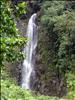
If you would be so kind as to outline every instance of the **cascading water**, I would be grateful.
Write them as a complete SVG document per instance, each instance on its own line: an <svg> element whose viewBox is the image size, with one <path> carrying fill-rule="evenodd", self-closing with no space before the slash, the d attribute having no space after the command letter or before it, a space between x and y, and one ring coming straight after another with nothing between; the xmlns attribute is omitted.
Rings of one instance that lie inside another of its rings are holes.
<svg viewBox="0 0 75 100"><path fill-rule="evenodd" d="M28 89L30 89L30 80L31 74L35 75L34 67L35 63L35 58L37 43L37 25L35 24L37 15L36 13L34 14L33 14L29 20L27 31L26 37L27 35L28 41L26 47L24 48L24 52L26 56L25 60L23 62L22 75L22 87Z"/></svg>

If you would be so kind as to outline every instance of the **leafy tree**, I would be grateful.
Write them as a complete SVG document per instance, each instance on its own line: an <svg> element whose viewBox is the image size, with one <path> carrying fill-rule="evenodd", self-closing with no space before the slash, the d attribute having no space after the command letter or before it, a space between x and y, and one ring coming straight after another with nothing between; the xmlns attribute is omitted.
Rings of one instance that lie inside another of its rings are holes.
<svg viewBox="0 0 75 100"><path fill-rule="evenodd" d="M21 36L19 31L18 30L16 26L16 22L15 24L13 17L12 10L10 7L10 1L8 4L7 0L2 0L0 1L1 5L0 7L1 11L1 18L0 23L1 27L0 32L1 43L0 41L1 47L1 54L0 61L2 62L2 66L3 65L5 61L11 61L12 62L16 60L18 61L18 60L23 58L23 54L20 49L25 44L26 40L27 39Z"/></svg>
<svg viewBox="0 0 75 100"><path fill-rule="evenodd" d="M49 43L50 43L49 47L49 49L50 47L49 52L50 50L51 49L55 52L54 56L55 54L57 59L56 64L57 62L56 66L57 65L59 61L59 59L62 64L60 65L61 68L59 69L62 69L62 65L65 67L63 67L64 71L66 71L65 68L68 70L70 68L71 71L73 67L74 68L72 65L73 64L71 56L75 57L73 56L75 55L74 52L75 36L74 33L75 29L74 25L75 27L75 17L74 19L75 14L74 9L73 10L71 5L73 4L69 5L70 9L71 10L65 10L65 2L63 1L47 1L43 4L42 9L43 7L43 16L41 18L41 22L46 31L45 34L46 34L50 37L48 37L49 39ZM62 58L64 60L66 60L65 62L63 61L62 63ZM70 61L68 62L68 66L67 64L67 61ZM67 67L67 68L64 66L65 64ZM51 44L53 46L51 47L50 46ZM67 3L69 3L68 0ZM52 40L52 42L50 42L50 41Z"/></svg>
<svg viewBox="0 0 75 100"><path fill-rule="evenodd" d="M42 30L40 35L42 35L42 36L39 43L40 43L39 48L40 51L39 51L42 56L42 59L43 61L49 69L50 70L52 71L53 69L53 72L57 73L59 80L63 80L62 79L63 76L65 79L66 72L67 74L74 73L75 75L75 66L74 68L75 64L75 16L74 18L75 14L74 1L54 1L56 0L50 1L49 0L44 2L43 1L42 9L41 24ZM73 80L69 80L72 82L73 82L74 85L74 83ZM73 87L74 89L75 87L75 86ZM41 45L41 49L40 46L40 45ZM45 44L46 42L46 46ZM42 45L40 44L42 44L44 45ZM45 38L46 37L48 38Z"/></svg>

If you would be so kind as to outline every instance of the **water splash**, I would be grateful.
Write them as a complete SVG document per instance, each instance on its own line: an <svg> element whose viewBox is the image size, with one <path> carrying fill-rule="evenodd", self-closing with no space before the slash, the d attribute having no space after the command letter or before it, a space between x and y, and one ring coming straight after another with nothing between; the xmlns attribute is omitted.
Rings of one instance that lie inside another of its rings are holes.
<svg viewBox="0 0 75 100"><path fill-rule="evenodd" d="M37 17L36 13L34 14L33 14L29 20L27 31L26 38L27 36L28 40L26 47L24 48L24 52L26 55L26 57L24 61L23 62L22 75L22 87L27 88L25 89L30 89L30 79L32 72L34 75L35 70L34 72L35 58L37 43L37 25L35 24L36 18Z"/></svg>

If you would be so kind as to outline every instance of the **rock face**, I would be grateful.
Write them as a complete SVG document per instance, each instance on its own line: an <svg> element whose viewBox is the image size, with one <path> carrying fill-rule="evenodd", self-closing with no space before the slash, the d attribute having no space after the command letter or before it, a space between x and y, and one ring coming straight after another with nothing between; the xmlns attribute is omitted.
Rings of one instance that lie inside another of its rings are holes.
<svg viewBox="0 0 75 100"><path fill-rule="evenodd" d="M45 54L44 56L43 53L44 52L46 52L46 51L46 47L47 49L50 44L49 40L47 39L49 39L47 35L46 36L45 31L40 30L42 29L41 26L38 30L39 35L38 38L38 42L37 51L36 60L37 58L36 63L35 70L36 74L36 78L34 82L34 90L38 91L42 94L47 95L51 96L50 95L54 96L58 96L60 97L66 94L66 79L65 81L64 76L60 76L59 71L58 73L52 70L51 69L51 60L49 59L49 63L47 60L49 58L51 57L49 56L51 55L46 55L46 53ZM46 58L47 58L47 59L43 59ZM39 25L41 25L40 23ZM49 65L50 63L50 67Z"/></svg>
<svg viewBox="0 0 75 100"><path fill-rule="evenodd" d="M43 57L41 51L43 50L39 50L43 47L40 46L43 44L45 45L43 46L47 45L45 46L49 45L48 40L48 36L44 35L46 34L40 34L44 32L43 31L39 29L38 32L39 33L38 40L39 38L38 43L37 50L36 61L35 70L36 76L32 78L31 76L31 84L32 90L34 90L41 93L42 94L46 95L63 96L65 93L66 95L66 83L64 78L63 77L63 76L56 75L59 74L52 71L49 70L49 68L46 63L43 62L44 55ZM12 65L11 72L12 77L16 80L19 85L21 84L22 74L21 76L22 72L22 61L18 62L16 62L16 63ZM19 19L17 22L17 26L18 28L21 32L24 37L27 29L27 27L28 19L24 20L26 19ZM36 11L31 11L30 15L29 16L34 12ZM33 4L29 5L33 8L31 10L35 7L32 7ZM49 63L51 64L51 62L49 59ZM51 55L47 55L48 57ZM43 40L41 38L42 36ZM22 48L21 48L22 50L24 49ZM41 45L40 44L41 42Z"/></svg>
<svg viewBox="0 0 75 100"><path fill-rule="evenodd" d="M43 60L42 56L39 51L39 49L42 47L39 47L39 43L41 42L38 41L37 51L36 58L36 63L35 67L34 71L35 69L35 75L36 75L32 80L32 75L31 77L31 81L30 79L32 90L39 92L42 94L46 95L63 96L66 92L66 84L65 80L61 75L60 79L57 74L58 73L52 72L48 69L47 63L46 65L43 61ZM22 73L22 62L24 61L21 61L17 62L11 65L12 66L10 70L12 76L16 81L18 85L21 85ZM28 22L29 21L22 20L18 20L17 22L17 26L20 31L21 31L23 36L25 36L26 31L27 27L27 24L24 24ZM41 34L38 35L40 36L38 38L42 37L41 36ZM40 33L40 31L39 29L38 32L39 33Z"/></svg>
<svg viewBox="0 0 75 100"><path fill-rule="evenodd" d="M21 33L21 35L25 37L25 33L26 35L28 21L31 15L35 12L37 12L38 9L39 11L39 6L35 4L37 3L33 3L36 2L32 0L12 0L13 5L15 5L19 2L20 2L24 1L28 3L28 8L27 9L28 11L26 15L19 16L21 17L17 19L14 17L17 25L17 27ZM21 78L22 68L22 61L18 61L20 62L17 62L13 64L11 64L10 68L11 66L10 70L12 77L16 80L18 84L21 84L21 80L22 76ZM21 51L23 51L23 48L21 48ZM34 10L34 8L35 8L35 9Z"/></svg>

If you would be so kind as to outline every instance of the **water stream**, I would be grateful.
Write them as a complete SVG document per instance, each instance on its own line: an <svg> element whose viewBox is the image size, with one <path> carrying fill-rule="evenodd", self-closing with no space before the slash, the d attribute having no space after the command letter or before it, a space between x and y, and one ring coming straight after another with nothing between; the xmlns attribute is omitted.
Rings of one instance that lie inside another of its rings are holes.
<svg viewBox="0 0 75 100"><path fill-rule="evenodd" d="M36 18L37 17L36 13L32 15L29 20L28 25L26 36L28 39L28 41L24 49L24 54L25 52L26 57L23 62L22 75L22 87L28 89L32 88L30 86L30 82L31 74L35 75L35 69L34 71L35 63L35 57L36 53L37 41L37 31Z"/></svg>

